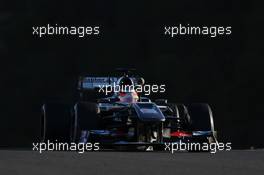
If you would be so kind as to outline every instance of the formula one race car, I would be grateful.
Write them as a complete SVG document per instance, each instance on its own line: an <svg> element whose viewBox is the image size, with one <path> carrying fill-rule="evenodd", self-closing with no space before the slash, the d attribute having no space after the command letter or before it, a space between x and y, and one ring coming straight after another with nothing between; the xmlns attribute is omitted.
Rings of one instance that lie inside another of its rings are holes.
<svg viewBox="0 0 264 175"><path fill-rule="evenodd" d="M70 142L81 143L93 143L97 142L106 147L117 148L123 147L128 148L131 146L137 149L142 147L146 148L150 146L155 149L163 148L164 143L187 142L205 142L209 143L213 142L217 142L213 119L212 112L208 104L193 104L189 105L169 103L164 99L157 99L153 101L146 97L135 91L135 87L144 86L144 78L129 75L131 70L122 69L123 75L119 77L80 77L78 84L78 89L80 96L80 100L71 106L66 104L58 103L47 103L42 106L41 129L41 139L43 142L48 141ZM116 87L112 88L114 85L120 88L116 91ZM104 97L98 98L104 92ZM105 91L112 93L106 95Z"/></svg>

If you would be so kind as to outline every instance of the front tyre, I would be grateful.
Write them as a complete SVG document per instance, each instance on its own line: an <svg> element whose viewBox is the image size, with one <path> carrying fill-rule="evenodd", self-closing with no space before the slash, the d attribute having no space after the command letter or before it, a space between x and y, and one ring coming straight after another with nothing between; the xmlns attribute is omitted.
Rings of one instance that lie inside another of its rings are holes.
<svg viewBox="0 0 264 175"><path fill-rule="evenodd" d="M72 109L69 104L57 103L48 103L43 105L41 109L40 130L40 141L43 142L47 142L48 140L52 142L66 142L68 143L72 141L73 129L72 125L73 121Z"/></svg>

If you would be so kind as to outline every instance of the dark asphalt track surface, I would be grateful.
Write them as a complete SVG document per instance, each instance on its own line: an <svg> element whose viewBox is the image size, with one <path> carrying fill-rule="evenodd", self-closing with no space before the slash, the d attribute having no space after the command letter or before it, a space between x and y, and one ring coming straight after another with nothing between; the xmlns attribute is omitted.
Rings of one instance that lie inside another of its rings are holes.
<svg viewBox="0 0 264 175"><path fill-rule="evenodd" d="M45 152L41 154L37 152L20 150L0 150L0 175L42 175L46 174L53 175L88 175L92 174L112 175L116 175L120 174L125 175L134 175L139 174L150 175L161 174L165 175L170 174L175 174L220 175L256 175L254 174L264 175L264 150L238 150L226 152L217 152L216 154L206 153L195 153L179 152L172 154L165 152L87 152L83 154L79 154L74 152Z"/></svg>

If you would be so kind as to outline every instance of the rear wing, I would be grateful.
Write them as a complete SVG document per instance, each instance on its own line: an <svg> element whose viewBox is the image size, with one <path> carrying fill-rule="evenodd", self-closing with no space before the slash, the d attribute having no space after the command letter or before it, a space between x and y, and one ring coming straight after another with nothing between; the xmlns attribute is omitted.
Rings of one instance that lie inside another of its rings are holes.
<svg viewBox="0 0 264 175"><path fill-rule="evenodd" d="M111 86L112 85L113 87L115 83L116 85L119 78L117 77L80 77L78 83L78 90L92 90L103 87Z"/></svg>

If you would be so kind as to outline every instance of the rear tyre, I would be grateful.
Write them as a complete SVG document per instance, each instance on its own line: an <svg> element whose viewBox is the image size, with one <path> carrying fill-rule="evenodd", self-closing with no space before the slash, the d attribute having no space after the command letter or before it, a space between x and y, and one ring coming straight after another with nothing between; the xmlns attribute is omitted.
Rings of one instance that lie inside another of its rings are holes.
<svg viewBox="0 0 264 175"><path fill-rule="evenodd" d="M191 120L190 115L189 115L187 107L183 104L177 104L178 113L180 120L181 118L183 130L189 131L190 130Z"/></svg>
<svg viewBox="0 0 264 175"><path fill-rule="evenodd" d="M74 109L74 115L76 123L74 130L76 134L74 141L77 142L81 141L80 140L82 130L83 131L87 131L99 129L98 127L99 125L99 119L98 114L99 110L96 103L88 102L79 102L75 104ZM92 138L89 138L89 140L90 142Z"/></svg>
<svg viewBox="0 0 264 175"><path fill-rule="evenodd" d="M174 118L175 116L176 121L177 129L186 131L190 130L190 123L191 123L189 114L188 113L187 107L185 105L181 104L175 104L171 103L170 105L169 103L169 107L172 109L173 113Z"/></svg>

